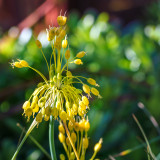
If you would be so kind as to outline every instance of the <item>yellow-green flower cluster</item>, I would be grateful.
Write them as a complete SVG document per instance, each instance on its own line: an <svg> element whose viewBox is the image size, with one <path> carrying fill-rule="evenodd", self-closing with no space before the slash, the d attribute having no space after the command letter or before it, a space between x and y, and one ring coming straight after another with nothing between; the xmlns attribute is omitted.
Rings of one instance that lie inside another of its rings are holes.
<svg viewBox="0 0 160 160"><path fill-rule="evenodd" d="M84 159L86 149L88 148L89 142L88 138L87 133L90 127L89 121L85 119L87 112L89 108L89 98L92 94L96 96L101 97L98 90L95 88L99 86L94 79L90 78L86 78L81 76L74 76L68 69L68 64L73 63L79 65L83 64L82 59L87 53L83 51L78 52L74 58L70 58L70 51L67 39L66 29L66 25L67 17L63 16L58 16L57 21L59 25L58 27L50 27L46 30L47 32L47 38L51 45L52 50L49 62L48 62L44 53L42 49L43 48L41 42L37 39L35 43L40 50L46 62L48 68L49 74L49 80L38 70L30 66L27 62L23 60L19 60L10 64L14 67L20 68L27 67L33 70L39 74L43 78L44 82L38 83L37 87L30 97L23 105L24 115L27 117L28 121L32 115L34 117L38 124L42 122L42 120L48 121L51 115L55 119L60 119L59 132L60 130L59 139L63 145L67 154L68 158L71 157L70 159L75 159L74 156L83 157L80 159ZM82 89L79 89L73 86L77 83L82 85ZM76 151L71 149L76 142L77 156ZM65 65L61 66L63 61L65 61ZM65 129L67 133L67 138L65 135ZM72 147L71 146L71 141L73 142ZM63 154L60 159L63 159ZM85 95L82 94L85 93Z"/></svg>

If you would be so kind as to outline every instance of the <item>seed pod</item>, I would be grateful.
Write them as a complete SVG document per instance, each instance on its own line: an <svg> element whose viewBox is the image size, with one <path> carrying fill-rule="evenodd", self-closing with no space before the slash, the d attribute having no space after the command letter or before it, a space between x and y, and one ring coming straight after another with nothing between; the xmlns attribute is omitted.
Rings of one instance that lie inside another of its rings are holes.
<svg viewBox="0 0 160 160"><path fill-rule="evenodd" d="M42 45L40 41L38 40L35 41L35 42L37 46L37 47L41 49L42 47Z"/></svg>
<svg viewBox="0 0 160 160"><path fill-rule="evenodd" d="M90 94L90 87L88 85L84 84L83 87L83 91L88 94Z"/></svg>
<svg viewBox="0 0 160 160"><path fill-rule="evenodd" d="M75 64L80 65L84 63L80 60L82 59L75 59L74 62Z"/></svg>
<svg viewBox="0 0 160 160"><path fill-rule="evenodd" d="M66 24L67 18L66 16L58 16L57 19L57 21L60 26L64 26Z"/></svg>
<svg viewBox="0 0 160 160"><path fill-rule="evenodd" d="M77 53L76 57L79 58L85 57L83 56L87 53L83 51L82 51L78 53Z"/></svg>
<svg viewBox="0 0 160 160"><path fill-rule="evenodd" d="M65 58L68 60L70 57L70 50L68 50L70 49L66 50L65 54Z"/></svg>
<svg viewBox="0 0 160 160"><path fill-rule="evenodd" d="M87 149L89 144L88 138L86 137L84 138L83 139L83 145L84 149Z"/></svg>
<svg viewBox="0 0 160 160"><path fill-rule="evenodd" d="M97 152L101 149L103 140L102 141L102 137L97 144L95 144L94 148L94 152Z"/></svg>
<svg viewBox="0 0 160 160"><path fill-rule="evenodd" d="M36 117L36 121L39 123L42 122L42 113L40 113L42 112L38 113Z"/></svg>
<svg viewBox="0 0 160 160"><path fill-rule="evenodd" d="M60 132L58 136L60 142L63 143L65 142L65 135Z"/></svg>
<svg viewBox="0 0 160 160"><path fill-rule="evenodd" d="M68 44L68 41L66 39L62 41L62 48L66 48Z"/></svg>

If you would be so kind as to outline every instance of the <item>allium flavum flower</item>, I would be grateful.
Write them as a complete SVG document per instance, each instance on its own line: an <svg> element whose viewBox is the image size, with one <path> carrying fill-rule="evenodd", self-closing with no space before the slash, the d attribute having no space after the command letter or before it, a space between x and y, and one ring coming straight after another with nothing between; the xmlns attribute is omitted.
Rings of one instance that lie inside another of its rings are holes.
<svg viewBox="0 0 160 160"><path fill-rule="evenodd" d="M49 80L39 71L31 66L24 60L19 60L10 64L14 67L20 68L27 67L35 71L41 76L44 81L38 84L37 87L30 97L23 105L24 114L28 122L31 116L35 117L34 122L28 134L29 134L34 127L39 125L43 120L48 121L50 119L59 120L59 141L63 144L67 157L71 160L78 159L85 160L85 152L89 145L89 141L87 133L90 128L90 124L87 116L86 115L89 109L89 99L92 94L96 96L101 97L98 90L95 88L99 86L94 79L90 78L86 78L81 76L75 76L69 71L68 67L70 63L74 63L78 65L82 65L83 63L81 59L86 55L85 51L78 52L74 58L70 59L70 50L67 39L66 29L66 25L67 17L61 15L57 17L57 21L60 27L49 27L49 29L46 29L47 33L47 38L51 45L52 50L49 62L48 62L44 53L42 49L42 43L37 39L35 43L40 50L46 62L48 68L49 74ZM96 145L100 145L95 147L94 154L91 159L93 159L96 153L100 150L101 146L102 140ZM79 89L73 86L76 82L82 85L82 89ZM64 160L65 156L61 154L59 159ZM64 60L66 62L64 66L61 65Z"/></svg>

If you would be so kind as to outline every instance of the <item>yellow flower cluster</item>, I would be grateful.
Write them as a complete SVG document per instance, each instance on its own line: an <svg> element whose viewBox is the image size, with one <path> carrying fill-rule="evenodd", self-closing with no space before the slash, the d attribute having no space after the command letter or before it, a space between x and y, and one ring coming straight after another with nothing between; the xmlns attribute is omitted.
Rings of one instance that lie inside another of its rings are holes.
<svg viewBox="0 0 160 160"><path fill-rule="evenodd" d="M88 147L89 143L87 133L90 127L89 121L85 119L87 112L89 108L89 98L91 95L91 93L96 96L101 97L98 90L94 88L99 86L94 79L90 78L86 78L81 76L73 76L71 72L68 69L68 64L73 63L79 65L83 64L82 59L87 53L83 51L78 52L74 58L70 58L70 51L67 39L66 30L66 25L67 17L63 16L58 16L57 21L60 27L50 27L46 30L47 32L47 38L51 45L52 49L51 57L49 63L48 62L44 53L43 54L42 45L40 41L36 39L36 46L40 49L45 60L48 68L49 74L49 80L38 70L30 66L27 62L23 60L19 60L10 64L14 67L20 68L27 67L33 70L39 74L43 78L44 82L38 83L37 87L30 97L23 105L24 114L29 120L31 116L35 117L37 124L41 123L43 119L47 122L49 120L51 115L55 119L60 119L59 132L59 140L63 145L67 155L69 159L75 159L75 157L81 157L81 160L83 160L85 156L85 152ZM74 86L77 83L82 85L82 90L74 87ZM62 61L66 62L64 66L62 66ZM64 155L61 155L61 160L64 159ZM67 138L65 135L65 130L67 133ZM86 83L81 80L85 79ZM82 95L84 91L86 95ZM79 121L76 121L78 117ZM73 146L76 144L76 148Z"/></svg>
<svg viewBox="0 0 160 160"><path fill-rule="evenodd" d="M66 124L60 122L60 124L58 128L59 130L59 141L62 143L66 153L68 159L74 160L76 156L77 157L82 157L80 158L81 160L85 159L85 154L89 144L88 132L90 128L90 124L88 120L84 119L82 119L79 121L71 120ZM76 150L77 155L75 155L74 149L73 151L70 141L72 140L74 146ZM62 159L60 155L60 159L63 160L65 156L64 157L64 154ZM65 130L69 133L67 133L65 135ZM68 131L69 128L69 132ZM69 127L66 127L67 126Z"/></svg>

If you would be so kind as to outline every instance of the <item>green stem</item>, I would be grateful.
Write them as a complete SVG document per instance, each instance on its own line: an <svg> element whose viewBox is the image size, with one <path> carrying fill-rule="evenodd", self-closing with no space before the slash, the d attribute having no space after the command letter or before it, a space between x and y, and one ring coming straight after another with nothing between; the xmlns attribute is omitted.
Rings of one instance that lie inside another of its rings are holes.
<svg viewBox="0 0 160 160"><path fill-rule="evenodd" d="M17 149L13 156L11 160L15 160L19 152L25 141L31 132L37 124L38 123L34 120L36 119L34 119L28 130L25 135Z"/></svg>
<svg viewBox="0 0 160 160"><path fill-rule="evenodd" d="M52 116L50 116L49 130L49 143L51 155L51 159L53 160L57 160L56 155L54 141L54 121Z"/></svg>

